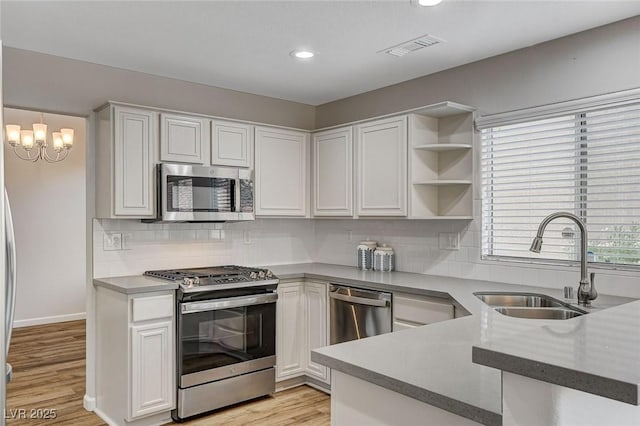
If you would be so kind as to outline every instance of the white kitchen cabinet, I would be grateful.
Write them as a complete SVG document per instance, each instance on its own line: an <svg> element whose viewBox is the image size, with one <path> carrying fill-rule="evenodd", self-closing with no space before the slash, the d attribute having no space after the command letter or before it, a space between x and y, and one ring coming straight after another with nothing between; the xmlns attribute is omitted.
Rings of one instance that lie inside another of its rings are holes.
<svg viewBox="0 0 640 426"><path fill-rule="evenodd" d="M170 421L170 411L175 408L175 376L176 372L175 359L175 323L174 292L159 292L129 295L101 287L96 287L96 410L103 419L108 418L115 424L163 424Z"/></svg>
<svg viewBox="0 0 640 426"><path fill-rule="evenodd" d="M309 133L264 127L256 127L255 132L255 210L256 216L276 216L309 217L309 212L309 146Z"/></svg>
<svg viewBox="0 0 640 426"><path fill-rule="evenodd" d="M174 383L172 374L173 370L172 321L164 321L156 323L131 326L131 384L131 409L130 418L140 417L165 410L171 410L173 406Z"/></svg>
<svg viewBox="0 0 640 426"><path fill-rule="evenodd" d="M254 134L252 125L225 121L213 120L211 124L211 164L214 165L244 167L253 167L253 148Z"/></svg>
<svg viewBox="0 0 640 426"><path fill-rule="evenodd" d="M204 147L205 149L208 133L208 120L198 117L180 114L176 114L160 113L160 160L163 162L175 162L197 164L201 165L204 164Z"/></svg>
<svg viewBox="0 0 640 426"><path fill-rule="evenodd" d="M357 207L357 216L407 216L407 116L402 116L373 121L356 126L356 143Z"/></svg>
<svg viewBox="0 0 640 426"><path fill-rule="evenodd" d="M398 293L393 293L393 331L397 331L448 320L454 318L454 305L448 299L417 295Z"/></svg>
<svg viewBox="0 0 640 426"><path fill-rule="evenodd" d="M279 381L303 375L305 371L305 363L304 348L306 343L305 334L304 289L304 282L280 283L277 290L278 296L276 308L276 381Z"/></svg>
<svg viewBox="0 0 640 426"><path fill-rule="evenodd" d="M323 382L330 384L329 367L316 363L311 360L311 350L329 345L328 336L328 309L327 298L328 284L323 282L306 281L305 286L306 339L305 350L306 363L306 374Z"/></svg>
<svg viewBox="0 0 640 426"><path fill-rule="evenodd" d="M332 216L338 216L349 217L353 216L353 152L352 127L348 127L321 132L314 134L312 143L313 157L313 217Z"/></svg>
<svg viewBox="0 0 640 426"><path fill-rule="evenodd" d="M149 110L109 104L97 112L96 139L96 213L98 218L149 218L155 216L155 191L154 166L158 144L156 128L157 113Z"/></svg>

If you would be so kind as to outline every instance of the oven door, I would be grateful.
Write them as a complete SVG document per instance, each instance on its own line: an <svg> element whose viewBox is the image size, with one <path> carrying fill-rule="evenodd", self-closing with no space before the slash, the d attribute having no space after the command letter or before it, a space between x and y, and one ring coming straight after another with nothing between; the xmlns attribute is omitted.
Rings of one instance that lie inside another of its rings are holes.
<svg viewBox="0 0 640 426"><path fill-rule="evenodd" d="M276 308L277 292L263 294L193 302L179 304L180 313L178 321L178 360L179 388L185 388L275 366L275 346Z"/></svg>
<svg viewBox="0 0 640 426"><path fill-rule="evenodd" d="M159 177L161 220L166 221L215 221L238 220L239 218L237 206L240 200L239 169L170 164L161 164Z"/></svg>

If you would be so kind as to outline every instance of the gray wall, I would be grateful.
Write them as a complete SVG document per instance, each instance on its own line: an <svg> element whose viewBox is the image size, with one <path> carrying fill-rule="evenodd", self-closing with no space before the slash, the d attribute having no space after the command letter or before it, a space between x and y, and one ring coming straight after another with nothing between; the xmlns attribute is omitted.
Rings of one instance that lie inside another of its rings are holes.
<svg viewBox="0 0 640 426"><path fill-rule="evenodd" d="M313 128L315 110L313 106L168 78L13 48L3 47L3 75L4 105L8 106L49 111L75 115L86 116L94 109L111 100L260 122L306 129Z"/></svg>
<svg viewBox="0 0 640 426"><path fill-rule="evenodd" d="M640 87L640 16L626 20L452 69L322 105L316 109L316 128L320 128L377 116L448 100L471 105L477 107L481 115L514 110L633 88Z"/></svg>
<svg viewBox="0 0 640 426"><path fill-rule="evenodd" d="M640 86L640 16L623 21L416 79L322 105L318 107L199 84L7 47L3 48L3 75L4 103L8 106L37 109L84 116L107 100L113 100L307 129L320 128L449 100L476 106L481 114L502 112L632 88Z"/></svg>

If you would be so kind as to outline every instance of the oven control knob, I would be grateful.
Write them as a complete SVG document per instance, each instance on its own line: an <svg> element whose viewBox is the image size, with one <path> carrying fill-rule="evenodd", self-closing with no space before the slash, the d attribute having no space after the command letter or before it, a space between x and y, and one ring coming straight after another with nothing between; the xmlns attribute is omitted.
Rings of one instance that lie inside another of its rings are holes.
<svg viewBox="0 0 640 426"><path fill-rule="evenodd" d="M257 277L257 273L255 272L250 272L250 278L252 279L256 279Z"/></svg>
<svg viewBox="0 0 640 426"><path fill-rule="evenodd" d="M260 279L264 279L265 277L265 273L264 271L260 271L258 274L258 275Z"/></svg>
<svg viewBox="0 0 640 426"><path fill-rule="evenodd" d="M266 273L266 277L269 278L273 277L273 274L271 270L267 270Z"/></svg>

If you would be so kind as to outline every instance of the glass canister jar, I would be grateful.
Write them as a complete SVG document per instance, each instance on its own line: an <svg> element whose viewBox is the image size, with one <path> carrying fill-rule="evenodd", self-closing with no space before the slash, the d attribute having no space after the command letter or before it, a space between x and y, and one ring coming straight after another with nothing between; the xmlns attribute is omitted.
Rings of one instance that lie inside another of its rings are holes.
<svg viewBox="0 0 640 426"><path fill-rule="evenodd" d="M385 244L381 245L376 248L374 252L374 270L379 271L394 271L395 261L395 254L393 248Z"/></svg>
<svg viewBox="0 0 640 426"><path fill-rule="evenodd" d="M377 245L377 241L365 240L366 241L361 241L357 247L357 265L358 269L363 270L373 270L373 255Z"/></svg>

